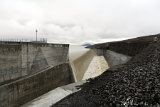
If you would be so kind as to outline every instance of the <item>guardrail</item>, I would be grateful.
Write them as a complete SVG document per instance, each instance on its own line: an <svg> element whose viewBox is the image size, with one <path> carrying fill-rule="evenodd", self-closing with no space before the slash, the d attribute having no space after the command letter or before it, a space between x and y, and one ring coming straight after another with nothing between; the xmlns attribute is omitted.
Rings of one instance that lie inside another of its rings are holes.
<svg viewBox="0 0 160 107"><path fill-rule="evenodd" d="M4 43L15 42L32 42L43 43L47 43L47 38L42 38L38 39L36 42L36 40L28 39L0 39L0 43Z"/></svg>

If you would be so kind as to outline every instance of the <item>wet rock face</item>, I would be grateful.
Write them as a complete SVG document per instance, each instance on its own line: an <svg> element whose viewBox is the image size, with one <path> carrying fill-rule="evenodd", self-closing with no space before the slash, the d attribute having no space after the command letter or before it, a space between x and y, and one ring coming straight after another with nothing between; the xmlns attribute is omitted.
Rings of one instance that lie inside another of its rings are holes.
<svg viewBox="0 0 160 107"><path fill-rule="evenodd" d="M105 72L100 76L96 78L91 80L87 83L82 86L81 85L82 90L72 95L71 95L59 102L55 105L53 106L59 106L82 107L102 107L100 106L113 107L159 107L160 101L160 44L151 44L138 55L136 56L130 61L126 64L118 68L110 69Z"/></svg>

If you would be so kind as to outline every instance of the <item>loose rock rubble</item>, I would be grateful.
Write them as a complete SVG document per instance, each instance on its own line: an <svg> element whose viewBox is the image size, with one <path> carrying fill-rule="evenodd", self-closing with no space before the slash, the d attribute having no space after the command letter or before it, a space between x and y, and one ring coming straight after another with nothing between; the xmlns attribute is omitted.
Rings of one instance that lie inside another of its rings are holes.
<svg viewBox="0 0 160 107"><path fill-rule="evenodd" d="M98 77L93 79L87 80L90 81L81 86L80 85L81 91L78 92L67 97L59 102L53 106L59 107L63 107L67 106L72 107L104 107L102 106L109 107L160 107L160 54L160 44L156 43L155 44L151 44L139 54L137 55L127 63L119 67L112 68L108 70Z"/></svg>

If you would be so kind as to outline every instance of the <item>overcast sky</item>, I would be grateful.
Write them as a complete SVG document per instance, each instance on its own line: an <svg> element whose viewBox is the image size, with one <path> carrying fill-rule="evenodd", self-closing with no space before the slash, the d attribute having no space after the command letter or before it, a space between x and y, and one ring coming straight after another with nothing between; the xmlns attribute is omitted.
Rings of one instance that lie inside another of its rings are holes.
<svg viewBox="0 0 160 107"><path fill-rule="evenodd" d="M21 38L29 39L35 39L35 30L38 29L38 38L48 38L48 42L59 43L64 43L79 44L87 42L95 43L100 42L105 42L111 40L128 38L147 35L160 33L160 0L0 0L0 39L23 39Z"/></svg>

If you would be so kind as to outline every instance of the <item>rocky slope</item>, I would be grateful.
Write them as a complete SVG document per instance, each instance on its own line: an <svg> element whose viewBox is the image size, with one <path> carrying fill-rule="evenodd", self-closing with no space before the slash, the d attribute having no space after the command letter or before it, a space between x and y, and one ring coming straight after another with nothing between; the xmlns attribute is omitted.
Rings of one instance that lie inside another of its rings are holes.
<svg viewBox="0 0 160 107"><path fill-rule="evenodd" d="M155 107L159 105L160 103L160 44L158 43L151 43L151 44L132 59L127 63L123 65L116 67L112 68L108 70L98 77L88 81L87 83L81 86L80 85L81 91L78 92L67 97L59 102L53 106L59 107L63 107L67 106L72 107L97 107L101 106L112 107L128 107L126 106L132 107L136 106L141 107Z"/></svg>

